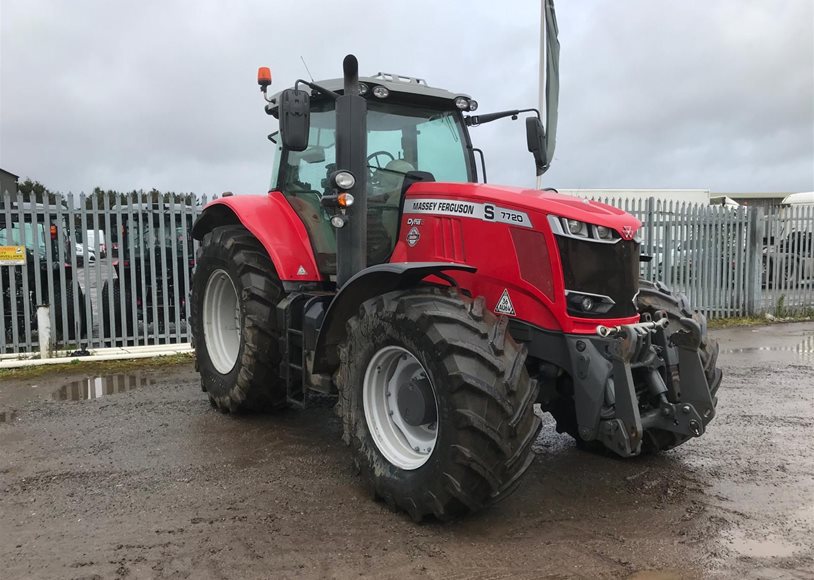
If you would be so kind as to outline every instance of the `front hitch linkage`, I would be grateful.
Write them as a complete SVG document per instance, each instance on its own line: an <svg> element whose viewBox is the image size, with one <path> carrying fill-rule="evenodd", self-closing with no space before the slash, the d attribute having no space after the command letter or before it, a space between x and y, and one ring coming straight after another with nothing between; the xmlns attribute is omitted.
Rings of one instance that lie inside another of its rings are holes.
<svg viewBox="0 0 814 580"><path fill-rule="evenodd" d="M599 337L614 339L607 350L612 364L612 378L615 395L615 417L601 421L598 435L605 445L621 456L637 455L640 451L643 434L646 429L659 429L687 436L699 437L703 434L705 425L714 417L714 406L698 351L700 345L701 329L693 319L684 319L680 321L682 328L670 335L670 346L678 347L680 401L672 404L667 397L668 390L657 367L650 334L664 331L670 322L665 314L656 320L612 327L597 326L596 332ZM637 394L631 371L631 364L645 368L645 380L650 394L659 400L659 408L646 411L640 414Z"/></svg>

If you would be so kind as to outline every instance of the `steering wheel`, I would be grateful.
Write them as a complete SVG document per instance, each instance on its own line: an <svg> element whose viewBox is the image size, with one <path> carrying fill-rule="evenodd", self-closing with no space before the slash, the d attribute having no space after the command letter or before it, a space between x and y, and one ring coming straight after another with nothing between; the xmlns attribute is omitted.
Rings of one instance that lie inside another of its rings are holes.
<svg viewBox="0 0 814 580"><path fill-rule="evenodd" d="M385 150L380 150L375 152L374 152L367 156L367 166L369 170L369 174L371 177L376 169L382 169L383 167L379 159L379 156L383 156L388 157L390 161L395 160L395 156L389 152ZM371 164L375 161L375 166Z"/></svg>

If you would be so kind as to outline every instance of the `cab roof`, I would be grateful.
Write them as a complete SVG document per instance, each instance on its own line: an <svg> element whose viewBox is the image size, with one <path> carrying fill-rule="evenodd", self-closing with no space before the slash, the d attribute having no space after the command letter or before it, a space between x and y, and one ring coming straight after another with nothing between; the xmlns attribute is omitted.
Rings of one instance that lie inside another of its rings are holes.
<svg viewBox="0 0 814 580"><path fill-rule="evenodd" d="M467 93L453 92L443 89L429 86L424 79L388 73L380 72L370 77L359 77L359 82L367 85L368 90L364 97L371 99L376 99L372 95L373 88L378 85L387 88L391 93L411 95L427 98L439 99L449 101L451 107L454 107L454 100L458 97L472 98ZM314 83L334 92L343 93L344 81L341 77L318 81L314 81ZM278 98L282 91L279 91L272 96L266 108L268 113L278 117L277 110Z"/></svg>

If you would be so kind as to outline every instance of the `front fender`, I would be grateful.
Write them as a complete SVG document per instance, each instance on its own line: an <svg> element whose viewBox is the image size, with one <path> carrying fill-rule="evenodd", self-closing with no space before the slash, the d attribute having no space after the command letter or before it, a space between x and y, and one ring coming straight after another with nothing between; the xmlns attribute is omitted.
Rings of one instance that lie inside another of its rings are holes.
<svg viewBox="0 0 814 580"><path fill-rule="evenodd" d="M428 276L450 270L457 270L472 273L477 269L465 264L436 262L425 262L421 263L387 263L369 267L359 272L346 283L334 298L325 314L316 343L314 354L313 373L330 372L338 363L336 348L345 337L347 320L355 314L362 303L374 297L391 291L409 288L415 286Z"/></svg>
<svg viewBox="0 0 814 580"><path fill-rule="evenodd" d="M200 240L216 226L241 224L257 238L266 250L273 263L279 278L283 281L306 282L320 282L322 278L317 266L306 228L295 211L280 192L270 192L265 196L246 195L223 197L208 204L193 226L192 234L195 239Z"/></svg>

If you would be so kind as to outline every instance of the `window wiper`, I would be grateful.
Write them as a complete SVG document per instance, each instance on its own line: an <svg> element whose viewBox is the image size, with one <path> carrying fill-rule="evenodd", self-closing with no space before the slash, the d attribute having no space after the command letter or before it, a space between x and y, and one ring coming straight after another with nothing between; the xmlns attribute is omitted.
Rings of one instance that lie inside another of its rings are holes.
<svg viewBox="0 0 814 580"><path fill-rule="evenodd" d="M333 91L329 90L314 83L310 82L300 79L298 79L295 84L295 90L299 90L298 87L300 83L304 84L312 89L317 91L325 95L330 97L335 100L339 98L339 94Z"/></svg>
<svg viewBox="0 0 814 580"><path fill-rule="evenodd" d="M408 172L397 171L399 170L388 169L383 167L379 167L367 165L367 168L385 172L395 174L406 176Z"/></svg>

